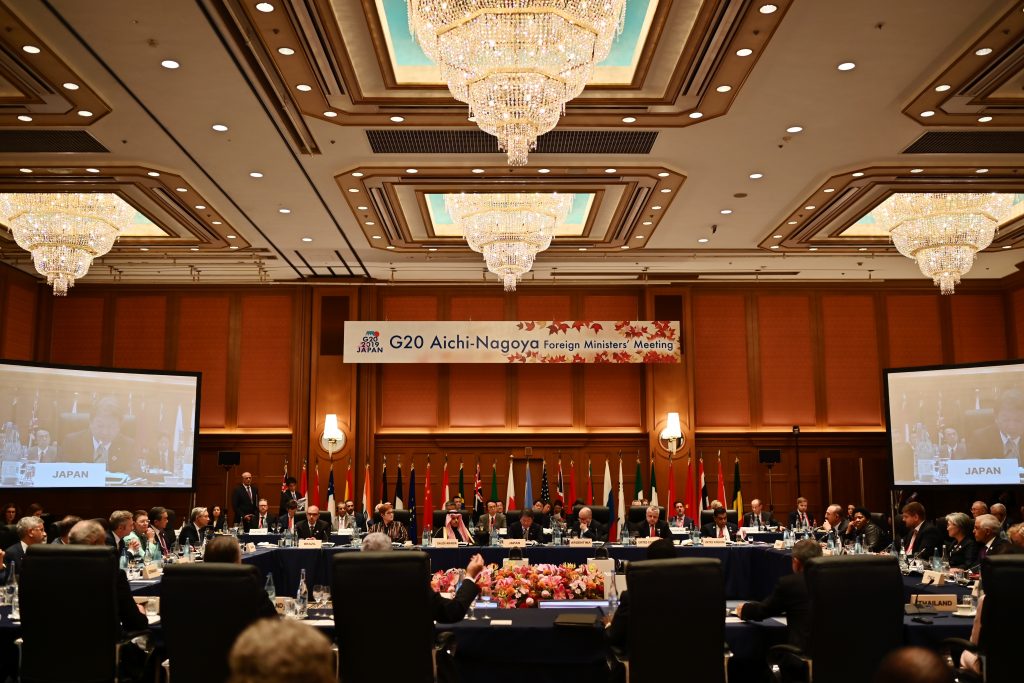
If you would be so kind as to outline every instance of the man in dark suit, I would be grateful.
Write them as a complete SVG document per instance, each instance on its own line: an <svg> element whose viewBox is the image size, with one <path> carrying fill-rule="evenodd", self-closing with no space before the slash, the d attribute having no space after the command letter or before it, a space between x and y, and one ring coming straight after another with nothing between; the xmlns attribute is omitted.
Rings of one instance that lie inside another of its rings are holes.
<svg viewBox="0 0 1024 683"><path fill-rule="evenodd" d="M792 553L792 574L783 576L778 580L772 593L764 602L750 602L739 605L736 609L737 616L746 621L760 621L767 618L785 615L787 620L788 642L807 653L810 640L811 616L811 605L803 570L809 560L822 556L821 546L815 541L810 539L804 539L794 545Z"/></svg>
<svg viewBox="0 0 1024 683"><path fill-rule="evenodd" d="M43 520L39 517L32 516L21 517L17 524L17 530L19 541L6 548L2 557L3 567L3 573L0 578L5 581L13 569L19 576L21 572L21 564L28 547L38 543L46 543L46 537Z"/></svg>
<svg viewBox="0 0 1024 683"><path fill-rule="evenodd" d="M257 510L248 522L244 523L244 528L247 533L252 529L261 529L265 530L270 529L271 526L276 525L277 519L269 514L269 503L265 498L261 498L258 503Z"/></svg>
<svg viewBox="0 0 1024 683"><path fill-rule="evenodd" d="M670 527L666 521L659 519L660 511L657 506L648 506L645 515L646 515L645 522L639 525L636 530L636 535L638 538L651 537L655 536L666 539L672 539Z"/></svg>
<svg viewBox="0 0 1024 683"><path fill-rule="evenodd" d="M93 406L88 429L68 434L61 445L63 462L73 462L104 463L108 472L120 472L135 476L140 475L139 460L140 454L136 452L135 441L121 433L121 421L124 413L115 397L108 396L101 399Z"/></svg>
<svg viewBox="0 0 1024 683"><path fill-rule="evenodd" d="M47 463L60 461L58 446L52 443L50 432L44 429L38 429L35 434L35 440L34 445L29 448L27 454L27 460L31 462L42 462Z"/></svg>
<svg viewBox="0 0 1024 683"><path fill-rule="evenodd" d="M174 530L170 528L169 523L170 512L166 508L159 506L155 506L149 511L150 525L156 532L156 536L155 540L161 549L162 556L166 556L170 553L175 541L175 535Z"/></svg>
<svg viewBox="0 0 1024 683"><path fill-rule="evenodd" d="M364 515L356 511L353 500L347 500L338 504L338 510L339 528L353 528L364 532L367 528Z"/></svg>
<svg viewBox="0 0 1024 683"><path fill-rule="evenodd" d="M289 476L285 478L286 490L281 492L279 511L278 516L284 516L287 512L287 506L290 501L298 502L299 498L299 494L297 490L297 482L294 477Z"/></svg>
<svg viewBox="0 0 1024 683"><path fill-rule="evenodd" d="M990 514L979 515L975 520L975 526L974 533L978 548L977 560L979 564L986 557L996 551L1007 542L1000 537L1000 524L998 519L994 516Z"/></svg>
<svg viewBox="0 0 1024 683"><path fill-rule="evenodd" d="M751 512L744 515L742 526L752 528L762 529L768 527L774 527L779 525L770 511L765 511L760 500L755 498L751 502Z"/></svg>
<svg viewBox="0 0 1024 683"><path fill-rule="evenodd" d="M286 513L279 518L278 525L282 532L289 531L294 532L301 518L297 516L297 510L298 506L297 502L293 500L288 503L286 509Z"/></svg>
<svg viewBox="0 0 1024 683"><path fill-rule="evenodd" d="M258 487L252 484L252 476L250 472L243 472L241 484L234 489L231 495L231 503L234 514L235 523L249 523L256 512L259 497Z"/></svg>
<svg viewBox="0 0 1024 683"><path fill-rule="evenodd" d="M541 526L534 522L534 514L531 509L527 508L522 511L519 521L511 525L508 530L508 537L513 539L522 538L528 541L543 542L543 530Z"/></svg>
<svg viewBox="0 0 1024 683"><path fill-rule="evenodd" d="M842 507L837 504L832 504L825 510L825 521L822 525L826 532L835 532L837 538L841 539L846 532L849 522L848 520L843 518Z"/></svg>
<svg viewBox="0 0 1024 683"><path fill-rule="evenodd" d="M506 528L507 526L505 515L497 511L497 502L491 499L487 504L486 513L480 516L477 523L477 530L483 533L489 534L492 526L497 529Z"/></svg>
<svg viewBox="0 0 1024 683"><path fill-rule="evenodd" d="M733 541L739 540L737 525L728 522L728 511L724 508L715 508L713 512L713 521L707 524L702 527L702 537L722 538Z"/></svg>
<svg viewBox="0 0 1024 683"><path fill-rule="evenodd" d="M134 528L133 515L130 511L122 510L115 510L108 519L110 530L106 535L106 544L115 548L119 555L123 553L127 544L132 553L138 552L142 546L137 539L128 539Z"/></svg>
<svg viewBox="0 0 1024 683"><path fill-rule="evenodd" d="M306 519L299 521L296 525L296 532L297 538L302 539L312 538L322 541L330 541L330 525L325 521L320 519L320 512L318 506L312 505L307 508L306 513Z"/></svg>
<svg viewBox="0 0 1024 683"><path fill-rule="evenodd" d="M569 533L573 536L580 538L586 538L596 541L603 541L607 540L607 531L603 525L593 519L593 513L590 507L582 507L577 514L577 521L573 523Z"/></svg>
<svg viewBox="0 0 1024 683"><path fill-rule="evenodd" d="M674 509L675 513L671 518L669 522L671 527L688 529L695 527L695 520L686 514L686 506L684 502L676 500L674 504Z"/></svg>
<svg viewBox="0 0 1024 683"><path fill-rule="evenodd" d="M125 571L118 570L115 584L118 615L122 628L126 631L140 631L148 628L148 622L142 605L137 605L132 596ZM77 523L71 530L68 538L71 545L88 545L101 546L105 544L106 533L100 524L93 520L84 520Z"/></svg>
<svg viewBox="0 0 1024 683"><path fill-rule="evenodd" d="M1021 459L1022 449L1021 437L1024 432L1024 393L1017 389L1009 389L1001 393L997 404L994 424L976 431L967 442L966 457L972 459L989 459L1012 458L1024 465Z"/></svg>
<svg viewBox="0 0 1024 683"><path fill-rule="evenodd" d="M900 541L901 546L908 556L918 556L930 559L936 549L941 549L943 543L941 534L934 524L926 521L926 512L924 507L920 502L912 501L902 508L902 517L906 530Z"/></svg>
<svg viewBox="0 0 1024 683"><path fill-rule="evenodd" d="M814 528L815 522L808 512L808 500L803 497L798 497L796 501L797 509L791 512L789 516L789 528Z"/></svg>
<svg viewBox="0 0 1024 683"><path fill-rule="evenodd" d="M189 545L196 547L200 546L208 533L209 517L208 509L204 507L196 507L191 510L189 523L184 526L178 537L178 541L182 548Z"/></svg>

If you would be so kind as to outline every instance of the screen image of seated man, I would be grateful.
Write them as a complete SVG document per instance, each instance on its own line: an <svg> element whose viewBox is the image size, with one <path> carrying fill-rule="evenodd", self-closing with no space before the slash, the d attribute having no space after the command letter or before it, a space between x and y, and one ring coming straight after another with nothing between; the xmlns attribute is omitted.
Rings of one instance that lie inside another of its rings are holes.
<svg viewBox="0 0 1024 683"><path fill-rule="evenodd" d="M138 457L133 439L121 433L121 425L124 412L116 398L108 396L99 400L93 407L87 429L68 434L62 445L64 462L78 462L105 463L108 472L124 472L135 476L138 472Z"/></svg>
<svg viewBox="0 0 1024 683"><path fill-rule="evenodd" d="M970 459L986 459L1011 458L1020 461L1021 453L1021 437L1024 432L1024 394L1018 389L1008 389L1000 394L996 407L994 423L974 432L967 441L966 457Z"/></svg>

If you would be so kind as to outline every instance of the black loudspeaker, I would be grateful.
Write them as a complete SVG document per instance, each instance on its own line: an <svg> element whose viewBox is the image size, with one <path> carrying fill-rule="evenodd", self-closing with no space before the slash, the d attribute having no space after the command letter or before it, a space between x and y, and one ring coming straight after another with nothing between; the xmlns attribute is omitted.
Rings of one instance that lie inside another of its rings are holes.
<svg viewBox="0 0 1024 683"><path fill-rule="evenodd" d="M231 466L236 466L240 464L240 452L236 451L219 451L218 456L218 465L226 467Z"/></svg>
<svg viewBox="0 0 1024 683"><path fill-rule="evenodd" d="M762 464L777 464L781 462L781 450L777 449L759 449L759 462Z"/></svg>

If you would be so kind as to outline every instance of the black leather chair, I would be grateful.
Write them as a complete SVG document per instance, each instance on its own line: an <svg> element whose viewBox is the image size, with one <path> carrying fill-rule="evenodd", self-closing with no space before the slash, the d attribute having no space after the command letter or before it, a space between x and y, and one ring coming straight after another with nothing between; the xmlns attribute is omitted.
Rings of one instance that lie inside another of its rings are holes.
<svg viewBox="0 0 1024 683"><path fill-rule="evenodd" d="M400 510L394 510L394 521L405 526L408 530L411 521L412 511L408 509L404 509ZM410 533L410 539L414 539L415 535L414 533Z"/></svg>
<svg viewBox="0 0 1024 683"><path fill-rule="evenodd" d="M21 566L19 600L22 622L22 637L19 641L21 681L25 683L85 683L117 681L123 647L136 647L128 641L141 633L123 634L119 618L116 585L119 569L115 549L105 546L53 545L38 544L30 547ZM55 651L55 638L60 641Z"/></svg>
<svg viewBox="0 0 1024 683"><path fill-rule="evenodd" d="M398 552L369 552L336 554L333 560L332 593L337 634L344 634L339 650L340 681L390 680L417 683L436 680L435 641L430 576L430 560L428 554L418 551ZM352 628L354 615L359 615L357 628Z"/></svg>
<svg viewBox="0 0 1024 683"><path fill-rule="evenodd" d="M988 556L982 561L981 572L985 595L981 612L981 627L977 646L964 639L949 639L943 643L948 648L976 652L982 660L982 676L957 669L957 681L982 681L986 683L1016 683L1021 680L1020 665L1020 629L1009 626L1018 623L1024 604L1024 554ZM959 653L954 661L959 662Z"/></svg>
<svg viewBox="0 0 1024 683"><path fill-rule="evenodd" d="M513 524L519 522L521 514L521 510L518 509L514 510L507 510L505 514L506 516L506 528L510 528Z"/></svg>
<svg viewBox="0 0 1024 683"><path fill-rule="evenodd" d="M434 510L432 516L432 527L435 531L445 525L448 512L445 510ZM461 513L467 528L472 526L470 511L464 509Z"/></svg>
<svg viewBox="0 0 1024 683"><path fill-rule="evenodd" d="M804 652L792 645L779 645L770 649L768 659L777 680L787 680L787 673L801 666L806 667L806 680L830 683L861 683L871 680L885 654L903 645L904 590L897 558L890 556L859 555L815 558L809 561L805 569L805 577L812 605L810 652ZM848 648L836 647L835 636L840 633L864 634L857 642L856 652L852 654Z"/></svg>
<svg viewBox="0 0 1024 683"><path fill-rule="evenodd" d="M646 514L647 506L630 506L627 515L628 523L633 526L637 526L646 521ZM665 506L659 506L659 519L667 521L666 514Z"/></svg>
<svg viewBox="0 0 1024 683"><path fill-rule="evenodd" d="M215 563L166 565L160 587L161 623L169 664L169 678L192 683L222 683L229 677L228 654L237 636L247 627L261 617L263 577L256 566Z"/></svg>
<svg viewBox="0 0 1024 683"><path fill-rule="evenodd" d="M700 525L701 527L714 521L714 517L713 510L702 510L700 517ZM731 524L739 526L738 521L738 515L736 509L727 509L727 522Z"/></svg>
<svg viewBox="0 0 1024 683"><path fill-rule="evenodd" d="M724 577L719 559L697 558L637 561L630 563L627 570L629 608L627 630L627 653L615 652L616 658L626 666L626 683L642 683L666 680L666 658L678 650L679 614L702 626L687 638L685 660L685 680L706 683L725 683L727 676L727 664L730 654L725 644L725 622L723 616L725 604Z"/></svg>

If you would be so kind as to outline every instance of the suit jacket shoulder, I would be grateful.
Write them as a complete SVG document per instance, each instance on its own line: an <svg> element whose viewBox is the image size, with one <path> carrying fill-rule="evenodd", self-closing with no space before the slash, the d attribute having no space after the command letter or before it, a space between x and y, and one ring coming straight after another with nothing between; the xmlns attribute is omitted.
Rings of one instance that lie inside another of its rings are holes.
<svg viewBox="0 0 1024 683"><path fill-rule="evenodd" d="M455 595L452 599L445 598L432 590L428 584L427 589L432 596L434 620L440 623L453 623L461 620L472 602L479 593L479 587L472 580L464 580Z"/></svg>

